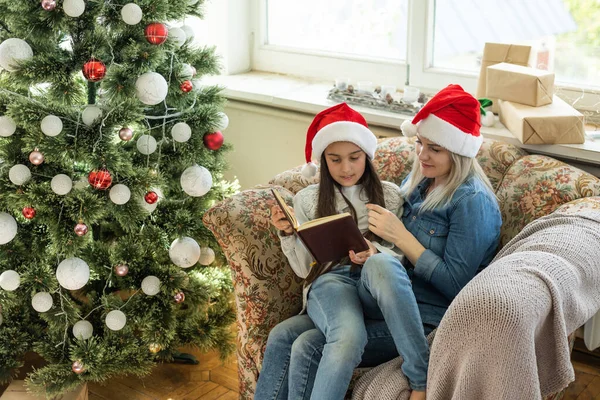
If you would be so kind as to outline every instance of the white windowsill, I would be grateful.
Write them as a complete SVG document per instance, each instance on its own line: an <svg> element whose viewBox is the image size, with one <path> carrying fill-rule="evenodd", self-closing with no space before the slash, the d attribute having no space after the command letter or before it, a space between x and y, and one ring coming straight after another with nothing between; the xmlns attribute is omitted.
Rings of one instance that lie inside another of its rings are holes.
<svg viewBox="0 0 600 400"><path fill-rule="evenodd" d="M314 81L278 74L258 72L249 72L235 75L204 77L201 84L218 84L226 87L224 94L229 99L311 114L315 114L336 103L327 99L328 91L332 88L333 82ZM495 127L482 127L481 131L484 137L500 140L520 147L529 152L549 155L594 164L600 164L600 139L593 141L589 139L584 144L562 145L524 145L513 136L500 122L496 121ZM401 134L399 127L404 120L411 118L411 116L352 105L356 109L361 112L370 124L395 129Z"/></svg>

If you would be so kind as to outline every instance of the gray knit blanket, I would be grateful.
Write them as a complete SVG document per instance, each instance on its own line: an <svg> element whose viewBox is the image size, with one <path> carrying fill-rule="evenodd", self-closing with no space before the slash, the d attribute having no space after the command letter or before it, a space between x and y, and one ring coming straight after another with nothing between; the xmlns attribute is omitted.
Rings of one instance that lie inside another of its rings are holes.
<svg viewBox="0 0 600 400"><path fill-rule="evenodd" d="M437 330L430 356L427 396L428 400L540 399L563 389L575 379L570 357L568 335L582 325L600 309L600 211L585 211L575 215L556 212L536 220L528 225L499 252L490 265L464 288L452 303ZM383 400L403 400L409 398L408 382L400 371L401 357L370 370L357 382L352 399Z"/></svg>

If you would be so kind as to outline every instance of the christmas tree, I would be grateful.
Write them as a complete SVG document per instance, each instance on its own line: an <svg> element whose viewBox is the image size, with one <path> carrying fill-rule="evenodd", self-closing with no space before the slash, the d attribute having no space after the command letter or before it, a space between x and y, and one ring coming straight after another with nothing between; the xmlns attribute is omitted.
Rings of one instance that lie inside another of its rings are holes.
<svg viewBox="0 0 600 400"><path fill-rule="evenodd" d="M160 361L173 361L182 345L219 350L225 358L232 350L230 326L234 320L231 298L232 285L214 238L201 222L204 210L237 190L237 184L222 180L227 148L221 132L228 124L220 87L200 85L202 75L218 73L218 61L213 48L193 45L193 31L185 23L186 16L202 17L202 0L0 0L0 383L10 381L25 352L36 351L49 363L28 376L29 387L54 396L87 381L103 381L122 374L145 375Z"/></svg>

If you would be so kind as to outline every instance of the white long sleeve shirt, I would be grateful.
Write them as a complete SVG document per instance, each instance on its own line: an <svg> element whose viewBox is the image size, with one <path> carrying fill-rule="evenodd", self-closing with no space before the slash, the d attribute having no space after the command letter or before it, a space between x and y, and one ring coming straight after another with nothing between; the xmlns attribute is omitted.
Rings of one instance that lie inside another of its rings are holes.
<svg viewBox="0 0 600 400"><path fill-rule="evenodd" d="M282 249L295 273L302 278L306 278L310 271L310 265L313 261L311 254L296 235L284 236L280 235ZM293 203L295 216L299 224L312 220L316 218L318 195L318 184L314 184L303 189L294 196ZM358 227L362 234L368 232L368 210L366 206L368 199L366 193L364 193L362 185L355 185L351 187L342 187L343 194L349 200L356 212ZM398 186L394 183L382 181L386 208L397 215L401 215L402 206L404 202ZM404 256L393 244L385 243L373 243L380 252L385 252L400 259ZM350 212L350 208L337 190L335 196L337 213ZM311 285L305 285L303 292L303 309L301 313L305 311L308 292Z"/></svg>

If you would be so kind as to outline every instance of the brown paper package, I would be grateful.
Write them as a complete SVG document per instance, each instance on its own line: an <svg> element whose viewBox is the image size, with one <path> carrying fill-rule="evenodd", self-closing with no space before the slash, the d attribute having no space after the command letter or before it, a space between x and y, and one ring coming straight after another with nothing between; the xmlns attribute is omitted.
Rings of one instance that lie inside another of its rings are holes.
<svg viewBox="0 0 600 400"><path fill-rule="evenodd" d="M524 144L581 144L585 142L584 115L559 98L555 95L551 104L539 107L533 107L513 102L501 100L499 101L500 111L500 121L512 134Z"/></svg>
<svg viewBox="0 0 600 400"><path fill-rule="evenodd" d="M547 71L506 63L502 63L488 67L487 72L486 96L519 103L536 107L551 104L554 91L554 73Z"/></svg>
<svg viewBox="0 0 600 400"><path fill-rule="evenodd" d="M481 66L476 95L477 98L481 98L486 97L487 67L504 62L524 66L529 66L529 61L531 50L531 46L496 43L486 43L485 45L481 62ZM493 103L492 110L495 114L499 112L499 108L497 99L492 98Z"/></svg>

